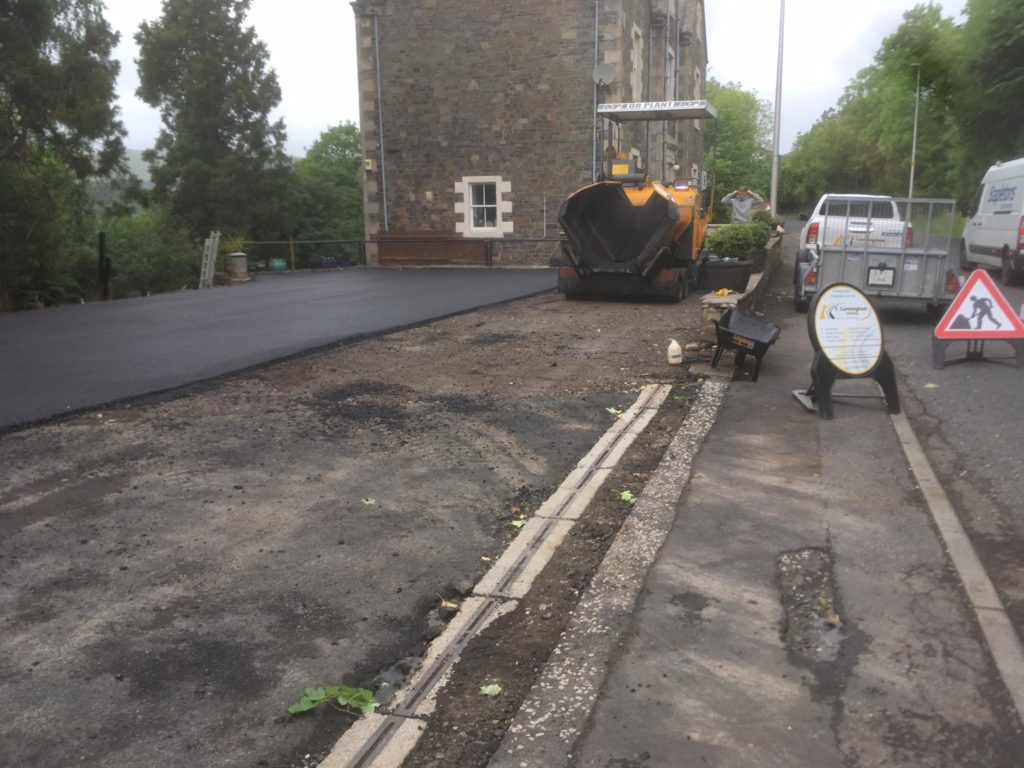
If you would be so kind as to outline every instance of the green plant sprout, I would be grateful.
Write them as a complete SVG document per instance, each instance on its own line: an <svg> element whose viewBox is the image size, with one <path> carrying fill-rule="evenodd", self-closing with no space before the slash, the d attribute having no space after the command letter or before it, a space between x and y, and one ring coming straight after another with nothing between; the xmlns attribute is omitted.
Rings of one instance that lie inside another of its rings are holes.
<svg viewBox="0 0 1024 768"><path fill-rule="evenodd" d="M309 711L326 704L340 711L359 716L365 716L373 713L380 705L374 698L373 694L369 689L351 687L343 685L338 685L319 688L306 688L301 700L288 708L288 712L294 715Z"/></svg>

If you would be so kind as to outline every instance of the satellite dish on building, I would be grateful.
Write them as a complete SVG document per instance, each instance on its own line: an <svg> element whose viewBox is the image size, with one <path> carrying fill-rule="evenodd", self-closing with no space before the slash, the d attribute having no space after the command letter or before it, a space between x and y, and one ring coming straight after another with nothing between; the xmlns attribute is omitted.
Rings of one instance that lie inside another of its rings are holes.
<svg viewBox="0 0 1024 768"><path fill-rule="evenodd" d="M617 75L617 71L615 65L611 63L605 62L597 65L594 69L592 75L593 81L599 86L604 86L612 84L615 80Z"/></svg>

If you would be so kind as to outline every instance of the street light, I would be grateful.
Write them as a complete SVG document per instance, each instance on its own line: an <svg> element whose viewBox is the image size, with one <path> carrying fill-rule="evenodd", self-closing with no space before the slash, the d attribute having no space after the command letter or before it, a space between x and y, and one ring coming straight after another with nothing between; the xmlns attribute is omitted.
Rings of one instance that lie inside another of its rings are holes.
<svg viewBox="0 0 1024 768"><path fill-rule="evenodd" d="M770 192L770 204L773 217L777 215L777 196L779 161L780 125L781 95L783 64L783 48L784 28L785 0L780 0L780 20L778 50L777 76L775 100L772 160Z"/></svg>
<svg viewBox="0 0 1024 768"><path fill-rule="evenodd" d="M913 199L914 180L916 163L916 152L919 112L921 63L912 63L911 66L917 70L917 80L914 117L911 160L909 184L908 201Z"/></svg>

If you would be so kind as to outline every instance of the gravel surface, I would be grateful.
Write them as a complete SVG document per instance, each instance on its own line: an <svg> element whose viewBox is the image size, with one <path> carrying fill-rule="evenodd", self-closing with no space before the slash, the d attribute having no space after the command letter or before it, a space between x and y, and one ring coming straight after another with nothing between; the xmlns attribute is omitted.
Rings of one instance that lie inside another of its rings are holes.
<svg viewBox="0 0 1024 768"><path fill-rule="evenodd" d="M700 302L693 296L679 305L568 301L549 293L320 352L154 398L0 435L0 741L0 765L193 766L313 766L352 721L350 716L326 709L296 718L285 713L307 686L337 683L375 688L398 685L446 618L440 602L466 593L516 532L512 519L539 506L611 423L608 408L626 409L643 384L666 382L679 385L571 538L517 613L489 629L482 644L474 645L439 708L433 732L449 736L425 741L413 765L484 765L516 707L515 691L524 691L626 512L613 487L642 484L685 414L693 383L685 369L665 364L668 339L696 340ZM508 693L481 708L477 679L501 674ZM687 359L710 359L709 350L690 351ZM510 626L530 629L513 642ZM451 738L469 724L473 737Z"/></svg>

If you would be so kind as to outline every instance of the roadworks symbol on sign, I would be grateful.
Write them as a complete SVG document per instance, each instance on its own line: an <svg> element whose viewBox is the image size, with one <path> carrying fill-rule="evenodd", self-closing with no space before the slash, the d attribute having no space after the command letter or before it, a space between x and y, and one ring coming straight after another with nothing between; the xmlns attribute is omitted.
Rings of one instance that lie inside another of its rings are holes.
<svg viewBox="0 0 1024 768"><path fill-rule="evenodd" d="M934 333L935 337L941 339L1011 339L1024 338L1024 325L986 271L978 268L971 273L936 327Z"/></svg>

